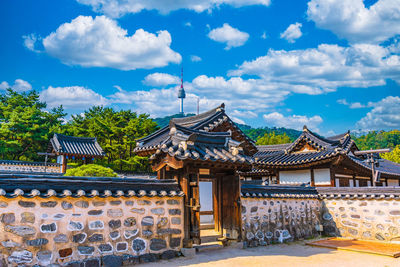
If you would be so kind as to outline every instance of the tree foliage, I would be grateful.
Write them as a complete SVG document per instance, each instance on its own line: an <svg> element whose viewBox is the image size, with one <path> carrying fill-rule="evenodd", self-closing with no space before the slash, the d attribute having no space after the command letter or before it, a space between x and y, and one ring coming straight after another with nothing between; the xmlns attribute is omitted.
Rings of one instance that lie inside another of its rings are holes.
<svg viewBox="0 0 400 267"><path fill-rule="evenodd" d="M269 133L265 133L264 136L261 137L257 139L256 144L257 145L272 145L279 144L290 143L291 141L289 137L285 133L278 135L274 133L276 132L273 132Z"/></svg>
<svg viewBox="0 0 400 267"><path fill-rule="evenodd" d="M8 89L5 93L0 95L0 154L2 159L17 160L39 160L37 153L45 151L47 147L49 139L54 132L59 132L61 129L62 118L66 115L63 110L62 106L53 109L49 111L45 111L46 103L40 101L38 92L34 91L19 93L10 89Z"/></svg>
<svg viewBox="0 0 400 267"><path fill-rule="evenodd" d="M117 177L117 174L110 168L95 164L86 164L88 165L83 165L76 168L68 169L65 174L65 176L70 176L91 177Z"/></svg>
<svg viewBox="0 0 400 267"><path fill-rule="evenodd" d="M390 148L394 148L398 145L400 145L400 131L398 130L394 130L390 131L372 131L364 135L357 137L353 137L359 149L364 150L371 149Z"/></svg>
<svg viewBox="0 0 400 267"><path fill-rule="evenodd" d="M43 158L39 157L36 153L46 151L51 137L56 133L61 133L69 135L84 137L95 137L106 153L105 159L96 160L96 163L110 167L115 170L128 171L149 171L149 165L146 157L139 157L132 152L136 145L135 140L154 132L158 125L145 114L137 114L129 110L123 110L117 111L111 108L106 108L98 106L94 106L80 115L73 115L69 121L65 123L66 114L61 106L48 111L46 109L46 103L40 101L39 94L35 91L21 93L8 89L4 94L0 94L0 158L14 160L43 161ZM77 159L76 163L83 163Z"/></svg>
<svg viewBox="0 0 400 267"><path fill-rule="evenodd" d="M382 158L398 163L400 163L400 145L398 145L389 153L385 153L381 155Z"/></svg>
<svg viewBox="0 0 400 267"><path fill-rule="evenodd" d="M157 124L150 119L148 115L144 114L138 115L130 110L123 110L117 111L112 108L106 108L99 106L94 106L80 115L73 115L71 120L65 126L65 133L74 136L85 136L96 137L100 145L106 153L105 159L95 161L98 163L110 167L115 170L126 171L132 171L149 170L148 162L146 157L139 157L132 152L136 145L135 140L148 135L158 129Z"/></svg>

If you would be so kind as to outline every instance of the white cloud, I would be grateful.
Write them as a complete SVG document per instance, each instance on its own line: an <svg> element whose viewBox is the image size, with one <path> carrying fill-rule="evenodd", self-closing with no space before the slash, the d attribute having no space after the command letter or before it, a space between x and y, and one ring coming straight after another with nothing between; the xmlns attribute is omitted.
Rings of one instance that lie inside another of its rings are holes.
<svg viewBox="0 0 400 267"><path fill-rule="evenodd" d="M64 64L71 65L78 65L86 67L107 67L125 70L132 70L140 68L147 69L166 66L170 63L180 63L182 57L170 48L171 42L171 36L168 31L160 31L156 34L150 33L142 29L138 29L133 35L129 36L126 30L121 28L116 21L110 19L104 16L100 16L93 18L89 16L80 16L68 23L64 23L55 31L43 39L43 45L46 52L50 55L61 60Z"/></svg>
<svg viewBox="0 0 400 267"><path fill-rule="evenodd" d="M196 55L191 55L190 58L191 61L194 62L198 62L202 61L202 58Z"/></svg>
<svg viewBox="0 0 400 267"><path fill-rule="evenodd" d="M318 131L318 125L319 125L324 121L321 117L317 115L310 117L299 115L284 116L283 114L276 112L272 112L274 113L264 114L263 117L267 124L267 126L283 127L288 128L299 130L301 130L304 125L308 125L306 126L311 130L319 132Z"/></svg>
<svg viewBox="0 0 400 267"><path fill-rule="evenodd" d="M40 95L41 100L47 103L48 107L52 108L61 105L65 108L70 109L84 109L90 107L94 105L105 105L110 104L108 100L99 94L90 89L81 86L59 87L53 87L51 86L41 92Z"/></svg>
<svg viewBox="0 0 400 267"><path fill-rule="evenodd" d="M228 50L232 48L233 47L237 47L241 46L245 44L249 37L249 34L245 32L242 32L239 30L230 26L228 23L224 23L222 27L211 30L208 35L209 38L215 41L223 43L227 43L225 49Z"/></svg>
<svg viewBox="0 0 400 267"><path fill-rule="evenodd" d="M337 103L344 105L349 106L349 108L354 109L364 108L371 107L373 103L371 102L370 102L367 104L361 104L360 102L356 102L350 103L345 99L341 99L337 100Z"/></svg>
<svg viewBox="0 0 400 267"><path fill-rule="evenodd" d="M256 118L258 115L254 112L253 111L239 110L235 109L235 111L234 109L232 113L231 111L231 115L233 116L245 118Z"/></svg>
<svg viewBox="0 0 400 267"><path fill-rule="evenodd" d="M264 31L262 35L261 34L261 39L267 39L268 36L267 35L265 31Z"/></svg>
<svg viewBox="0 0 400 267"><path fill-rule="evenodd" d="M141 113L147 113L154 117L163 117L167 114L175 114L179 112L180 103L177 97L179 86L175 86L167 89L152 89L147 91L143 90L135 91L125 91L123 90L118 92L108 97L112 103L126 104L136 108L134 109ZM196 111L198 95L188 92L184 101L184 113L195 113ZM210 100L204 97L200 97L200 112L208 110L220 104L217 100Z"/></svg>
<svg viewBox="0 0 400 267"><path fill-rule="evenodd" d="M0 90L5 90L9 88L13 89L15 91L19 92L28 91L32 89L32 87L30 83L24 80L20 79L16 79L13 85L8 84L8 82L4 81L0 83Z"/></svg>
<svg viewBox="0 0 400 267"><path fill-rule="evenodd" d="M227 112L237 119L240 120L257 117L257 113L271 109L284 100L290 92L276 84L266 84L260 80L251 79L245 80L239 77L235 77L228 79L221 77L209 77L205 75L200 75L191 81L184 84L187 95L184 101L184 111L195 113L197 105L197 98L200 98L200 112L208 110L224 102L227 107ZM110 102L131 105L139 111L149 113L155 117L167 114L176 114L179 110L179 102L177 96L179 85L168 88L134 91L128 91L120 90L109 97Z"/></svg>
<svg viewBox="0 0 400 267"><path fill-rule="evenodd" d="M35 52L42 52L35 48L36 44L41 38L37 36L38 35L32 33L32 34L22 36L22 37L24 41L24 45L27 49L32 51Z"/></svg>
<svg viewBox="0 0 400 267"><path fill-rule="evenodd" d="M400 4L399 0L379 0L368 8L365 7L363 0L311 0L308 4L308 8L307 12L308 18L316 23L317 27L331 31L340 37L348 40L354 43L362 42L371 43L379 43L396 35L400 34Z"/></svg>
<svg viewBox="0 0 400 267"><path fill-rule="evenodd" d="M290 43L294 43L296 40L302 36L302 32L301 31L302 24L297 22L298 23L292 24L282 33L281 32L280 38L285 39Z"/></svg>
<svg viewBox="0 0 400 267"><path fill-rule="evenodd" d="M178 84L180 83L180 79L178 76L174 76L166 73L153 73L146 76L143 82L144 84L152 86L164 86L174 84Z"/></svg>
<svg viewBox="0 0 400 267"><path fill-rule="evenodd" d="M292 51L270 49L266 55L257 58L251 61L246 61L235 70L229 72L230 75L257 75L267 82L282 83L292 87L292 91L298 93L319 94L336 90L339 87L367 87L385 85L388 78L400 83L400 55L392 54L388 49L378 45L360 44L354 45L350 47L343 47L336 45L322 44L315 48L310 48L302 50L290 50Z"/></svg>
<svg viewBox="0 0 400 267"><path fill-rule="evenodd" d="M183 1L171 0L161 0L163 1L155 0L77 0L79 3L91 6L94 11L97 12L103 13L110 17L120 17L126 14L133 13L137 13L143 10L156 10L162 14L167 14L172 11L182 9L188 9L197 12L210 11L223 5L229 5L235 7L257 5L270 6L270 0L187 0Z"/></svg>
<svg viewBox="0 0 400 267"><path fill-rule="evenodd" d="M396 96L389 96L384 98L378 102L368 104L373 107L372 110L367 113L366 116L359 120L356 125L357 128L363 130L381 130L400 129L400 97Z"/></svg>
<svg viewBox="0 0 400 267"><path fill-rule="evenodd" d="M187 22L183 25L190 28L192 27L192 26L191 22Z"/></svg>

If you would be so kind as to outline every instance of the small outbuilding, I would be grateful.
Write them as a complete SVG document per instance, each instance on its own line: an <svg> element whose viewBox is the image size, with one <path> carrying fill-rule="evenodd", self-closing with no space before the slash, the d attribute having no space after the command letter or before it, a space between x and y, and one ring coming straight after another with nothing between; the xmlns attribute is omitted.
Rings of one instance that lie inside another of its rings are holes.
<svg viewBox="0 0 400 267"><path fill-rule="evenodd" d="M67 164L68 160L82 159L84 163L88 163L92 161L96 158L103 158L106 154L98 143L96 138L90 137L77 137L64 135L55 133L53 137L51 138L49 143L48 152L54 153L57 157L57 163L62 165L61 172L65 173L67 168Z"/></svg>

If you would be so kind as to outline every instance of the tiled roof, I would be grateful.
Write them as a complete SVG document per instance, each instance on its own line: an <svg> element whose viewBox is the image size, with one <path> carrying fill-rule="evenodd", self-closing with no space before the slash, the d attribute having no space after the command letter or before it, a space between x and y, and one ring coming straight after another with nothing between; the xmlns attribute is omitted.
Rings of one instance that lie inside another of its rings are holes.
<svg viewBox="0 0 400 267"><path fill-rule="evenodd" d="M341 154L346 156L355 142L351 139L349 132L336 136L325 138L311 131L305 126L302 133L293 143L267 146L258 146L259 150L254 156L256 160L256 165L266 166L264 167L273 166L290 166L299 165L332 158ZM307 151L296 151L296 148L303 144L307 144L316 149L315 150Z"/></svg>
<svg viewBox="0 0 400 267"><path fill-rule="evenodd" d="M90 156L88 157L95 156L105 156L105 153L98 143L96 138L88 137L78 137L68 136L60 134L54 134L53 138L50 139L50 143L54 152L61 155L66 154L71 155Z"/></svg>
<svg viewBox="0 0 400 267"><path fill-rule="evenodd" d="M317 187L316 189L322 199L363 199L367 200L371 199L384 200L389 200L391 199L400 200L400 187L396 186L397 187L389 186L383 187Z"/></svg>
<svg viewBox="0 0 400 267"><path fill-rule="evenodd" d="M379 159L379 166L374 169L384 174L398 176L400 176L400 164L384 159ZM348 155L350 156L348 157L354 162L366 168L371 171L372 171L371 166L371 164L366 161L367 160L357 158L357 157Z"/></svg>
<svg viewBox="0 0 400 267"><path fill-rule="evenodd" d="M209 161L216 161L230 163L234 163L250 165L253 161L252 157L246 156L243 152L242 144L231 139L231 132L206 132L190 129L171 122L169 134L165 141L161 144L159 149L149 158L153 160L162 155L167 154L179 160L184 160L188 159L192 160Z"/></svg>
<svg viewBox="0 0 400 267"><path fill-rule="evenodd" d="M170 121L175 125L183 126L190 129L195 130L206 132L213 132L219 126L225 122L229 122L235 131L240 135L242 139L246 141L252 149L254 154L256 152L256 148L253 140L252 140L240 130L238 126L226 115L224 108L226 107L222 103L219 107L195 116L180 118L174 118ZM147 151L152 151L160 148L161 143L165 141L168 137L170 129L169 126L165 126L165 127L146 137L137 140L137 146L134 151L136 152Z"/></svg>
<svg viewBox="0 0 400 267"><path fill-rule="evenodd" d="M45 175L0 174L0 195L5 196L10 198L18 196L30 197L39 196L44 198L53 196L60 197L80 197L84 196L89 197L93 197L97 196L102 197L112 197L153 196L183 196L183 193L175 180L138 179L122 178L81 177L72 177Z"/></svg>
<svg viewBox="0 0 400 267"><path fill-rule="evenodd" d="M241 190L241 196L245 198L317 198L319 197L318 193L314 187L290 186L272 186L264 185L257 181L242 181Z"/></svg>

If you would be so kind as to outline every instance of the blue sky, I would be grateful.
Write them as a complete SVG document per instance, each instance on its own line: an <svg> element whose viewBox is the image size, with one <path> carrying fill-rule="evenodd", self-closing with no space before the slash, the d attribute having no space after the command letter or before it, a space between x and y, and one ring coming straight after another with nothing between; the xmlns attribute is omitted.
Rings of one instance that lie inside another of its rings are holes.
<svg viewBox="0 0 400 267"><path fill-rule="evenodd" d="M200 110L205 111L225 102L228 112L236 121L254 126L274 126L300 129L304 124L324 135L350 130L400 129L400 0L363 1L359 0L311 0L305 1L279 0L200 0L196 1L118 0L43 0L37 1L7 0L0 3L1 33L2 39L0 53L0 92L9 86L19 91L37 89L50 108L62 104L69 114L79 113L93 105L102 105L148 113L153 117L175 114L180 110L177 95L180 71L183 65L186 94L184 112L196 112L196 99L200 98Z"/></svg>

